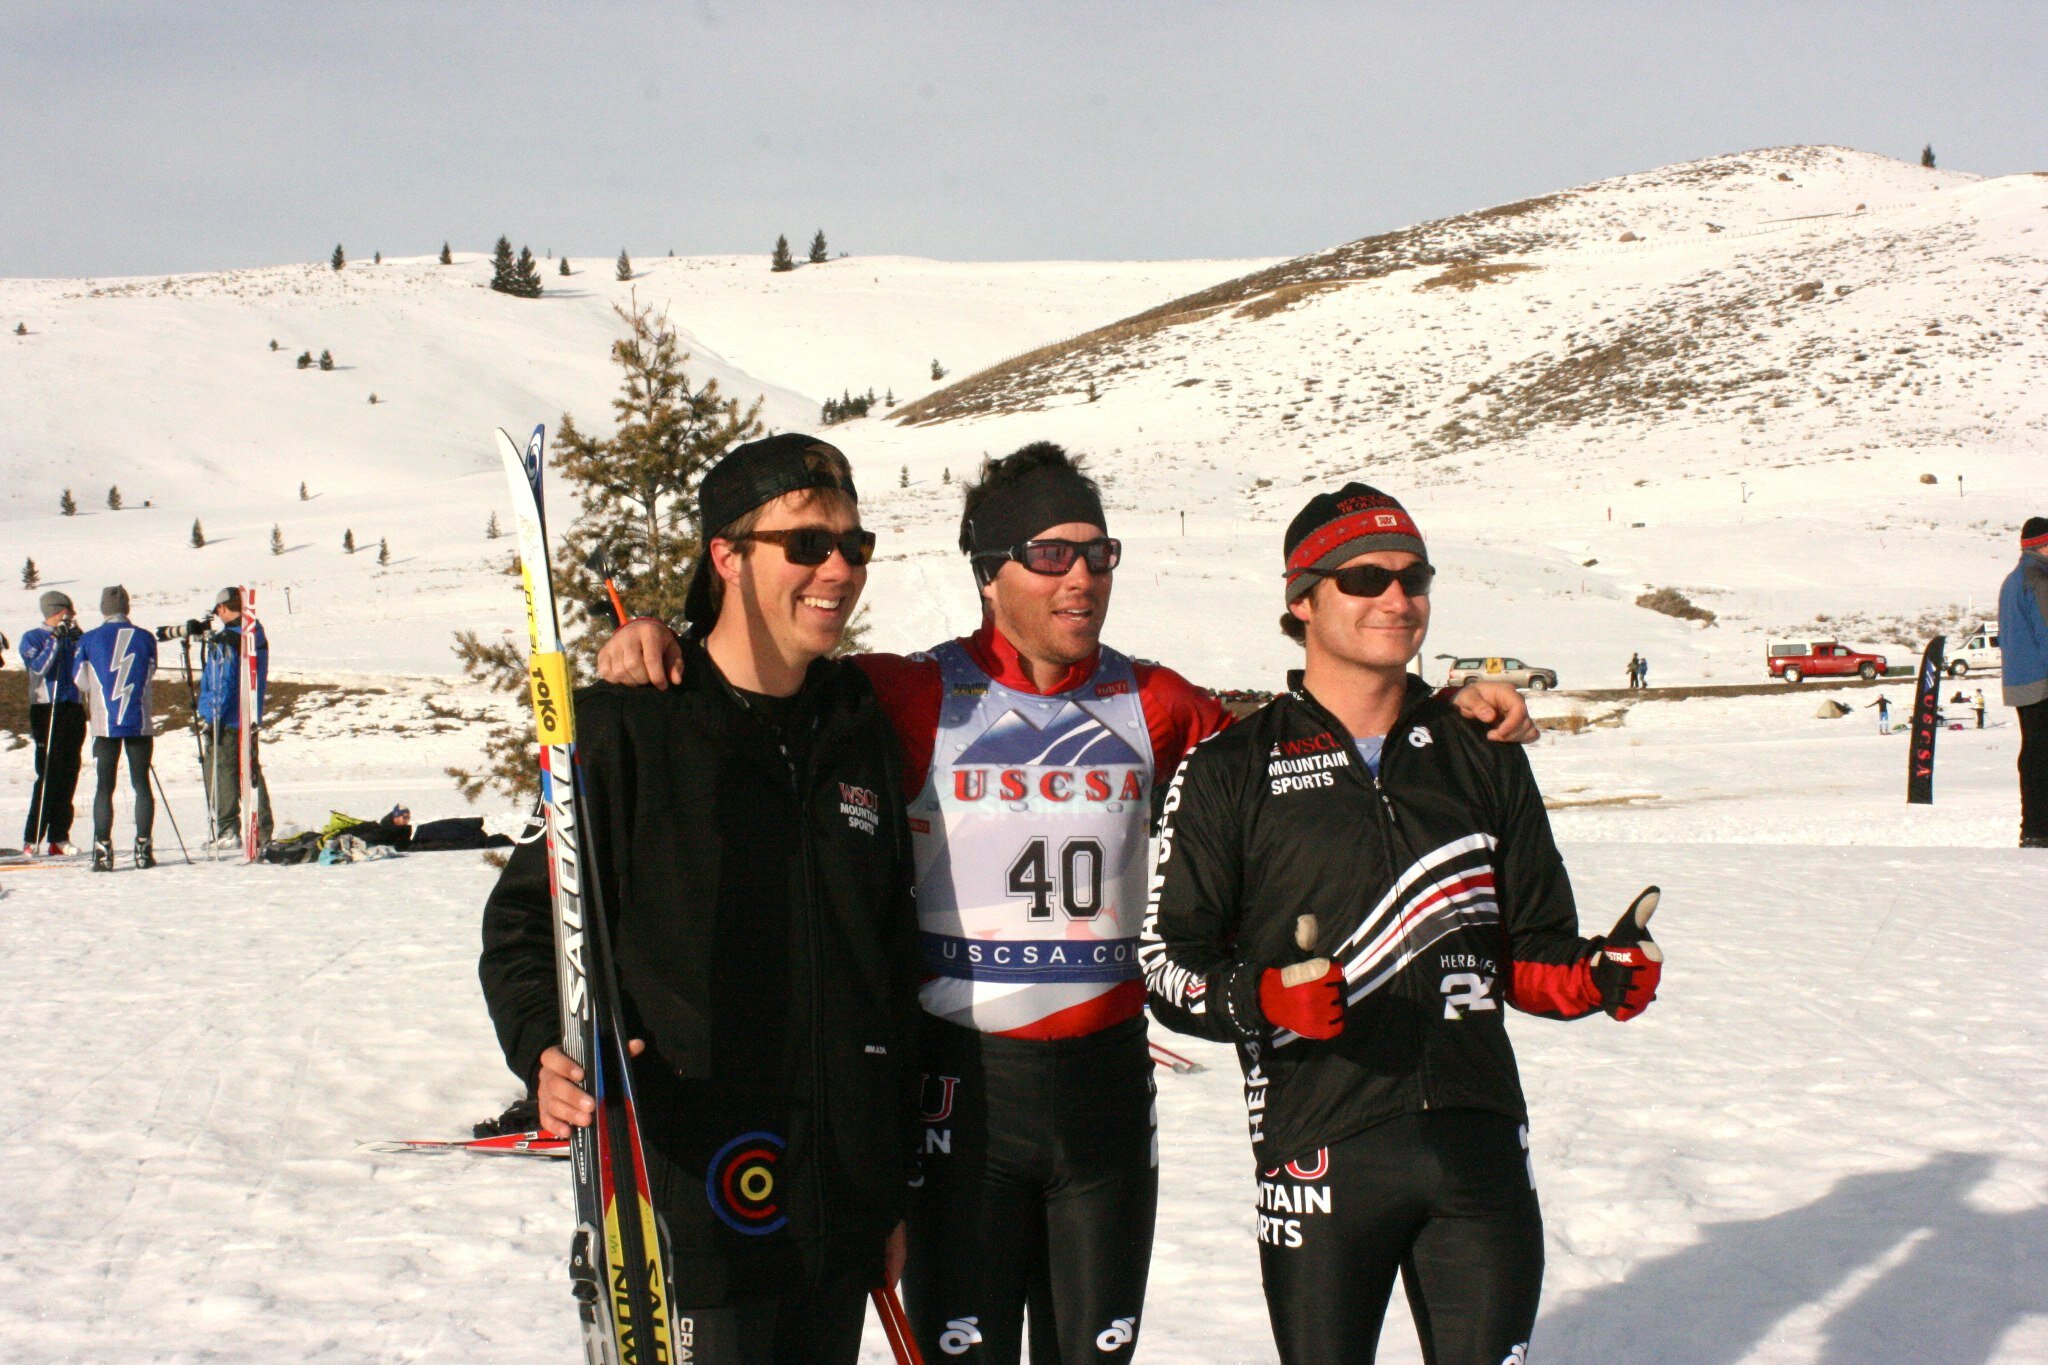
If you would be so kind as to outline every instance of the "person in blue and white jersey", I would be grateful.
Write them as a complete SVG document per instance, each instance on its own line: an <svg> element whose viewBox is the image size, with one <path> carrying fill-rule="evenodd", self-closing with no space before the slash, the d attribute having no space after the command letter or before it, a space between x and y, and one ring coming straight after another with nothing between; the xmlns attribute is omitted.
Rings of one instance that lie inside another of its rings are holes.
<svg viewBox="0 0 2048 1365"><path fill-rule="evenodd" d="M240 666L243 631L241 589L230 585L217 594L212 632L205 637L197 710L200 722L203 776L208 792L215 846L239 847L242 843L240 729L242 724ZM268 640L261 622L255 626L256 692L249 750L250 782L255 793L260 841L268 845L274 832L271 804L260 761L259 732L267 686Z"/></svg>
<svg viewBox="0 0 2048 1365"><path fill-rule="evenodd" d="M90 722L97 779L94 801L93 871L113 871L112 827L114 783L122 755L127 758L135 815L134 865L140 869L154 866L151 838L155 806L149 783L154 730L151 688L157 661L157 644L150 632L132 624L128 619L129 595L121 585L104 588L100 608L105 621L78 641L75 683L85 699Z"/></svg>

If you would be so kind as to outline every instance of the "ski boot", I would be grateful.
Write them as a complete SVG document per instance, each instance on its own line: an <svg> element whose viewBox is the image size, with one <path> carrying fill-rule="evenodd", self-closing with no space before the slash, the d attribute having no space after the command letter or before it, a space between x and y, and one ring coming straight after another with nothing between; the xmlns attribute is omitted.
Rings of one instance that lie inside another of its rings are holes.
<svg viewBox="0 0 2048 1365"><path fill-rule="evenodd" d="M153 854L152 840L148 838L137 838L134 848L134 866L139 870L152 868L157 864Z"/></svg>
<svg viewBox="0 0 2048 1365"><path fill-rule="evenodd" d="M473 1137L482 1138L535 1131L541 1127L537 1101L531 1097L524 1097L515 1101L499 1116L473 1124Z"/></svg>
<svg viewBox="0 0 2048 1365"><path fill-rule="evenodd" d="M90 867L94 872L110 872L114 869L113 852L111 840L95 840Z"/></svg>

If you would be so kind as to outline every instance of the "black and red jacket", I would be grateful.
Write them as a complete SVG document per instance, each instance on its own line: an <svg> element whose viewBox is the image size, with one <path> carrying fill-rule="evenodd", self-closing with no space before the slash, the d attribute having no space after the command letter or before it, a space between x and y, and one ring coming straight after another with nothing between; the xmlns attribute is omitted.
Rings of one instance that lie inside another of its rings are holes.
<svg viewBox="0 0 2048 1365"><path fill-rule="evenodd" d="M1598 942L1580 937L1572 892L1522 745L1495 743L1415 678L1385 745L1376 779L1342 725L1302 687L1297 673L1290 692L1194 749L1169 788L1140 955L1154 1015L1175 1030L1238 1044L1256 1157L1270 1169L1398 1114L1457 1106L1527 1118L1502 1005L1557 1018L1579 1018L1601 1007L1590 969ZM1313 1042L1270 1027L1259 1007L1260 973L1314 955L1326 955L1346 970L1346 1023L1338 1038ZM1313 954L1293 943L1298 915L1318 917Z"/></svg>

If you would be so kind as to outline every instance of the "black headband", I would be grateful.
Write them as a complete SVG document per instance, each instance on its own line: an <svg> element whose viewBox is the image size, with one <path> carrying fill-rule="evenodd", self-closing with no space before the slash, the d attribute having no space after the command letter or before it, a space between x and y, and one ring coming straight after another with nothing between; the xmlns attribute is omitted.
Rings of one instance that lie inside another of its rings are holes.
<svg viewBox="0 0 2048 1365"><path fill-rule="evenodd" d="M1048 463L991 492L977 507L966 525L971 557L997 556L1055 526L1067 523L1085 523L1108 528L1099 494L1082 475L1067 465Z"/></svg>

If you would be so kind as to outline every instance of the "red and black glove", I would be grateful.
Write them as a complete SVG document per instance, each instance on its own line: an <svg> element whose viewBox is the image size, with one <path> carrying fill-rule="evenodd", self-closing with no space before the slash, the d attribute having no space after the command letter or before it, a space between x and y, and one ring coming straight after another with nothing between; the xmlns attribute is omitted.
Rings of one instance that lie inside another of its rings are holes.
<svg viewBox="0 0 2048 1365"><path fill-rule="evenodd" d="M1660 900L1660 889L1652 885L1638 895L1607 937L1597 940L1591 970L1593 981L1600 994L1602 1008L1617 1021L1627 1021L1642 1013L1656 997L1664 956L1660 947L1650 936L1647 925Z"/></svg>
<svg viewBox="0 0 2048 1365"><path fill-rule="evenodd" d="M1285 1029L1307 1039L1326 1040L1338 1036L1344 1027L1345 985L1342 968L1326 957L1319 956L1286 966L1263 969L1259 979L1259 1004L1266 1021L1275 1029ZM1296 943L1304 951L1312 951L1317 932L1315 916L1305 914L1297 920Z"/></svg>

